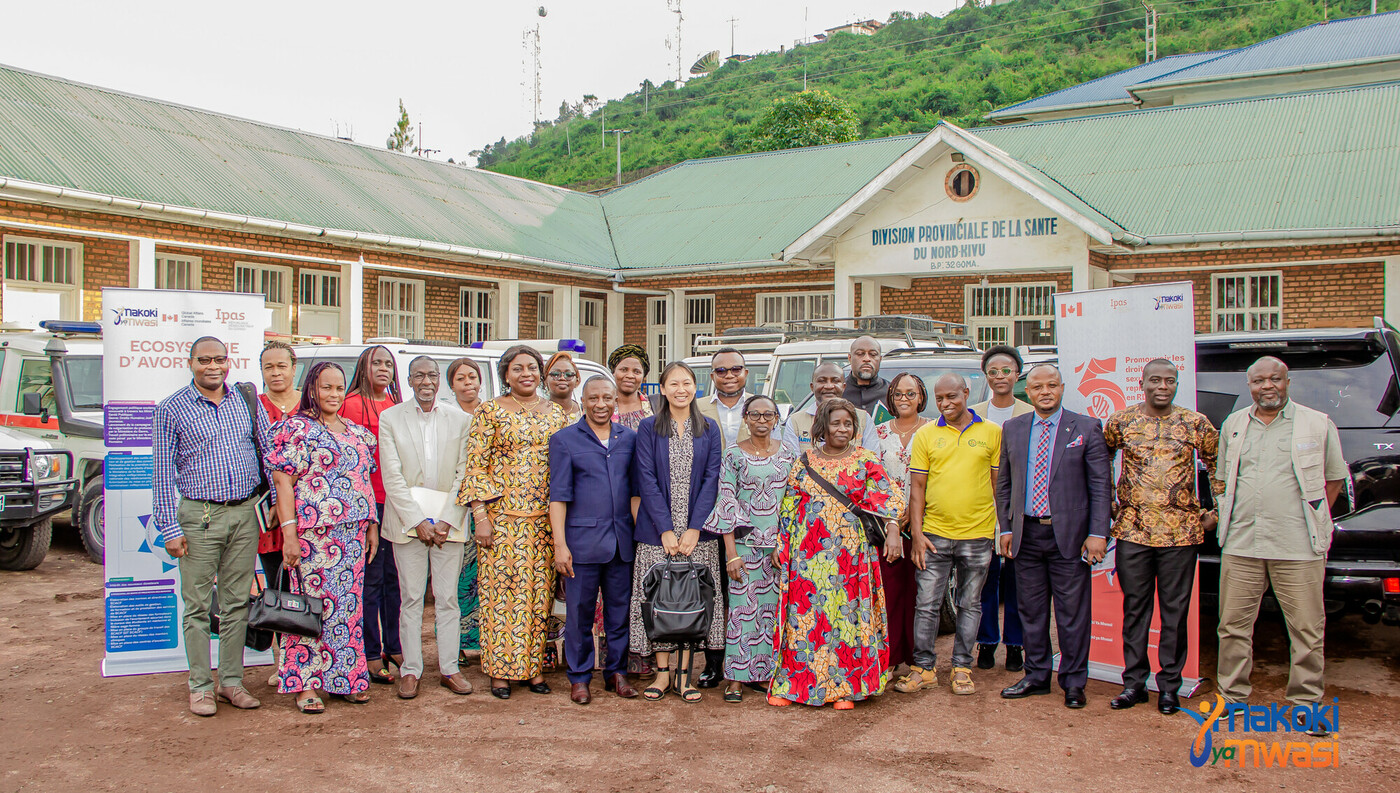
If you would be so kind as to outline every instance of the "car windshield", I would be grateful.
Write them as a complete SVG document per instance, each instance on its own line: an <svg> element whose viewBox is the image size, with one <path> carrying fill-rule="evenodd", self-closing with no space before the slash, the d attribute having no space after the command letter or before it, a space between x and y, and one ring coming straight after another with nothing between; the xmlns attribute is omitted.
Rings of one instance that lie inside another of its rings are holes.
<svg viewBox="0 0 1400 793"><path fill-rule="evenodd" d="M809 358L785 358L775 363L773 399L779 404L794 404L802 401L809 395L812 376L817 364L817 357Z"/></svg>
<svg viewBox="0 0 1400 793"><path fill-rule="evenodd" d="M64 359L66 369L68 389L71 406L74 411L97 411L103 408L102 358L98 356L69 356Z"/></svg>
<svg viewBox="0 0 1400 793"><path fill-rule="evenodd" d="M953 372L963 376L968 383L969 392L966 404L971 405L988 399L989 392L985 374L980 370L980 360L944 361L923 359L915 360L902 360L898 358L886 358L882 364L879 376L891 380L900 373L908 373L918 377L923 381L929 397L928 403L920 414L927 418L936 418L940 415L933 398L934 384L945 373ZM807 393L797 409L805 409L811 397L809 382L806 388Z"/></svg>
<svg viewBox="0 0 1400 793"><path fill-rule="evenodd" d="M763 392L768 368L768 364L758 364L756 365L748 365L748 376L745 389L752 394L758 394ZM696 375L697 396L704 396L710 394L712 375L712 369L704 364L693 367Z"/></svg>
<svg viewBox="0 0 1400 793"><path fill-rule="evenodd" d="M1245 373L1248 367L1263 354L1274 354L1290 367L1289 398L1300 404L1327 412L1338 428L1365 428L1385 426L1400 406L1400 395L1391 361L1381 343L1359 339L1340 341L1281 350L1239 349L1211 346L1198 347L1197 408L1218 427L1231 412L1252 405Z"/></svg>

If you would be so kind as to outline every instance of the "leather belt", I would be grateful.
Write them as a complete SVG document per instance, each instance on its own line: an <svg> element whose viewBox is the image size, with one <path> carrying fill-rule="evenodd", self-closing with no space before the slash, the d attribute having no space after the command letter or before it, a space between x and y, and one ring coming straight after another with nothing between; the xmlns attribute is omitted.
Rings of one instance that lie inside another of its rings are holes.
<svg viewBox="0 0 1400 793"><path fill-rule="evenodd" d="M256 490L254 493L241 499L237 499L224 501L211 500L191 499L192 500L219 506L236 506L241 505L253 499L256 494Z"/></svg>
<svg viewBox="0 0 1400 793"><path fill-rule="evenodd" d="M1033 523L1043 525L1051 525L1052 521L1051 516L1039 516L1025 515L1023 520L1027 523Z"/></svg>

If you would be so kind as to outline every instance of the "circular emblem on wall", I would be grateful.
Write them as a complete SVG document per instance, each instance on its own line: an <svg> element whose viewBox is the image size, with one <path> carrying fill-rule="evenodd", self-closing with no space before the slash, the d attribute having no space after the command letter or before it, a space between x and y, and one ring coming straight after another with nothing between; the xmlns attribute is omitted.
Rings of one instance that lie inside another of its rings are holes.
<svg viewBox="0 0 1400 793"><path fill-rule="evenodd" d="M954 165L945 178L945 190L948 196L955 201L963 202L969 200L975 196L980 186L980 176L974 167L965 163Z"/></svg>

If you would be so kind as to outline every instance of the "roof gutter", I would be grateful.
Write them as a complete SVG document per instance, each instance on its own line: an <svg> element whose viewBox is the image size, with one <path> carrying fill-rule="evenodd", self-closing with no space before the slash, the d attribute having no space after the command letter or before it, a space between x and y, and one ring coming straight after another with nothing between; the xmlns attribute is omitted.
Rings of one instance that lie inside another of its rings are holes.
<svg viewBox="0 0 1400 793"><path fill-rule="evenodd" d="M1400 236L1400 225L1386 226L1322 229L1297 229L1213 232L1193 234L1138 235L1126 232L1114 235L1114 239L1127 245L1138 247L1152 245L1173 245L1197 243L1238 242L1380 236Z"/></svg>
<svg viewBox="0 0 1400 793"><path fill-rule="evenodd" d="M672 267L634 268L625 268L617 272L613 277L616 282L620 282L627 277L651 277L671 275L687 275L720 271L743 270L757 271L763 269L774 271L789 271L794 265L774 260L781 254L775 254L775 258L770 260L697 264Z"/></svg>
<svg viewBox="0 0 1400 793"><path fill-rule="evenodd" d="M111 208L177 222L212 223L221 226L233 226L260 232L314 238L340 244L375 246L431 254L444 254L533 268L543 267L548 269L606 278L617 272L612 268L576 264L427 240L311 226L229 213L144 201L0 176L0 189L50 200L57 199L100 208Z"/></svg>

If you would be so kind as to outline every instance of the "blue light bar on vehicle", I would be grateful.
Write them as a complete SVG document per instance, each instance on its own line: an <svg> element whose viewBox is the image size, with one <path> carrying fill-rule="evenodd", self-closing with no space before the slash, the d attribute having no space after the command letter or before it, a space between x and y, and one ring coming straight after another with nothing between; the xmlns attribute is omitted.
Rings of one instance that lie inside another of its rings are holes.
<svg viewBox="0 0 1400 793"><path fill-rule="evenodd" d="M44 320L39 323L40 327L52 333L81 333L100 334L102 330L101 324L97 322L54 320Z"/></svg>
<svg viewBox="0 0 1400 793"><path fill-rule="evenodd" d="M582 340L576 339L560 339L558 345L558 350L562 352L564 351L575 352L583 355L586 351L586 345Z"/></svg>
<svg viewBox="0 0 1400 793"><path fill-rule="evenodd" d="M485 344L481 341L476 341L467 346L472 349L483 349Z"/></svg>

